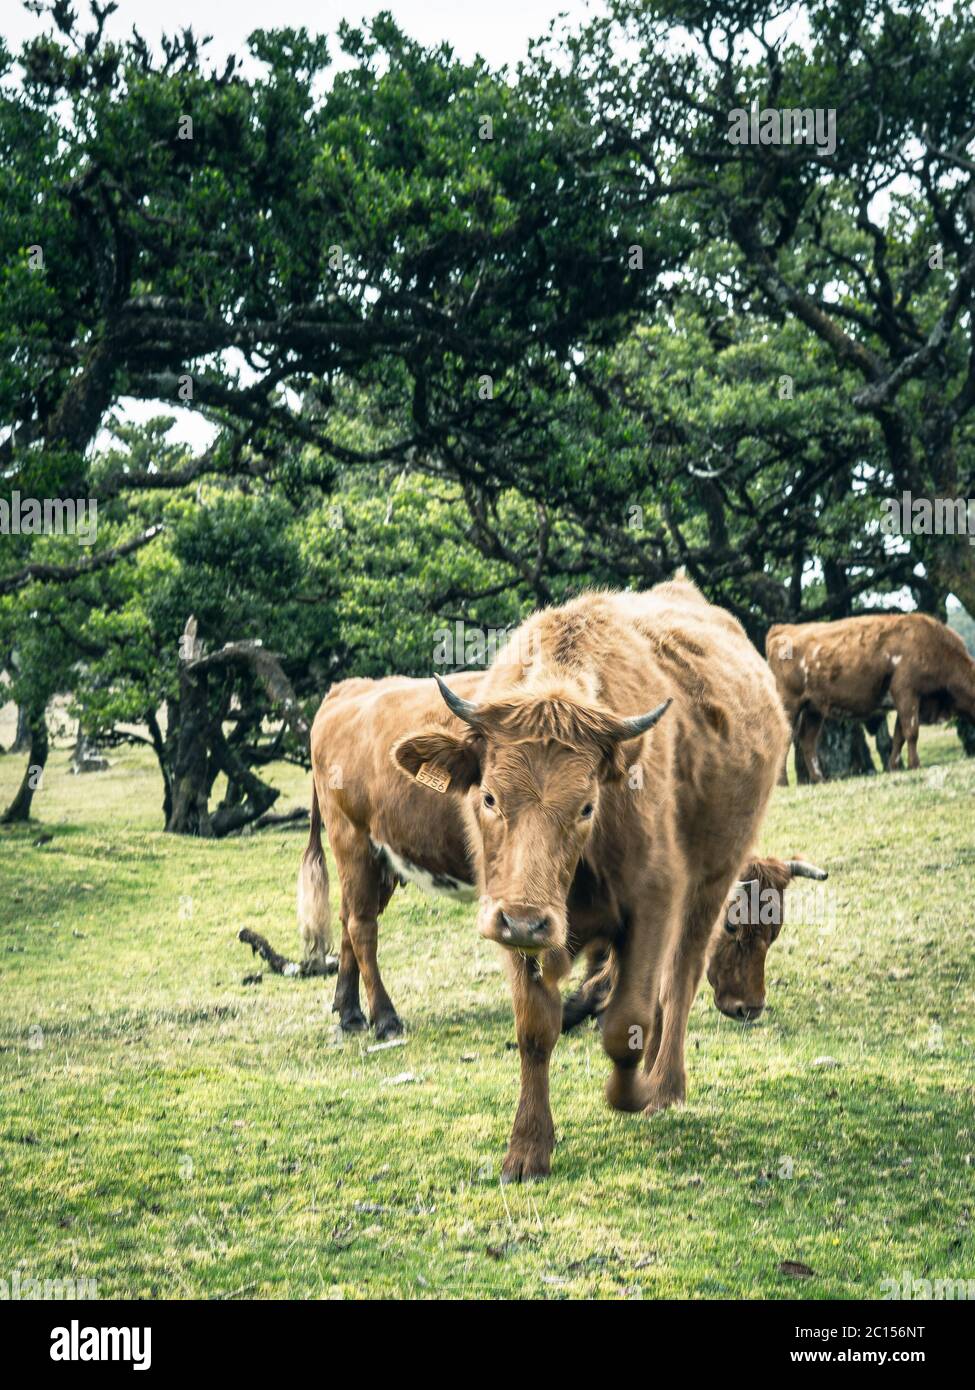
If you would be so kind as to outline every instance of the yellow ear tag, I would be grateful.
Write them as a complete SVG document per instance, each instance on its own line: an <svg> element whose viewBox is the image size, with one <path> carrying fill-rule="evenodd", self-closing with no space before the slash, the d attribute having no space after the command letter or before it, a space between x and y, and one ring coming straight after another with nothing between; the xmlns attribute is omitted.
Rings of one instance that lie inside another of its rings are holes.
<svg viewBox="0 0 975 1390"><path fill-rule="evenodd" d="M450 786L450 774L432 764L424 763L417 771L415 775L415 781L440 793L445 793Z"/></svg>

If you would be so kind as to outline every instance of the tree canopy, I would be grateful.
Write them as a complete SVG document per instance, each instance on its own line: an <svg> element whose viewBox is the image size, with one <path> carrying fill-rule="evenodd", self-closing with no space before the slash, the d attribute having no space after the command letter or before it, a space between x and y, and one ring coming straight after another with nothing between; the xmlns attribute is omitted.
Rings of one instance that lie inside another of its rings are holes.
<svg viewBox="0 0 975 1390"><path fill-rule="evenodd" d="M964 536L886 536L879 524L884 498L975 496L971 409L975 403L974 20L966 6L890 0L617 3L579 32L554 28L512 72L414 42L388 14L325 37L288 29L256 30L243 54L216 68L194 33L110 38L111 4L40 0L45 32L15 53L0 41L0 503L98 504L94 536L8 526L0 539L0 662L42 750L48 701L64 693L93 735L148 738L160 760L167 822L195 757L197 802L222 787L223 822L204 812L191 828L235 825L262 812L259 768L272 756L304 757L300 725L282 719L263 670L215 656L228 643L276 654L282 679L309 713L331 682L351 674L426 673L446 660L437 636L457 622L492 633L591 584L648 586L684 565L708 594L736 612L757 643L773 620L833 617L905 600L944 617L950 594L975 613L975 550ZM734 111L759 121L763 110L833 115L829 142L729 141ZM180 442L187 411L202 423L202 448ZM191 619L200 644L193 669L184 644Z"/></svg>

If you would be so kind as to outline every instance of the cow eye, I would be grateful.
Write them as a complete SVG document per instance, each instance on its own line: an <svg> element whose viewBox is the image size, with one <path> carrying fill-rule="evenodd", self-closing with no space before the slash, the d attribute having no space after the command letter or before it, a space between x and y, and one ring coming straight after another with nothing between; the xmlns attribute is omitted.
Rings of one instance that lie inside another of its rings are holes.
<svg viewBox="0 0 975 1390"><path fill-rule="evenodd" d="M725 930L732 936L736 936L737 932L737 924L733 923L726 916L724 923Z"/></svg>
<svg viewBox="0 0 975 1390"><path fill-rule="evenodd" d="M586 803L581 810L580 815L582 819L591 819L593 812L593 803Z"/></svg>
<svg viewBox="0 0 975 1390"><path fill-rule="evenodd" d="M486 808L491 809L496 808L496 801L494 796L489 792L485 792L483 795L483 803Z"/></svg>

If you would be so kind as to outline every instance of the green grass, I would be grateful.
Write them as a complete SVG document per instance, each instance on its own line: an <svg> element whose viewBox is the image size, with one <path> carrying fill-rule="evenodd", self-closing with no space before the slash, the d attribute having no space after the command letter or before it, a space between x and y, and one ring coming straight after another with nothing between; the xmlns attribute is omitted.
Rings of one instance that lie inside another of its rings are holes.
<svg viewBox="0 0 975 1390"><path fill-rule="evenodd" d="M609 1112L601 1097L607 1066L593 1030L559 1041L551 1068L558 1145L549 1182L502 1189L499 1170L518 1090L508 994L494 949L474 936L469 908L399 891L382 921L381 958L385 981L409 1031L407 1046L369 1054L370 1037L338 1038L330 1011L332 981L241 980L257 967L234 935L246 923L294 952L293 883L303 838L283 831L212 844L161 834L159 776L142 750L118 753L108 774L70 777L64 750L53 756L31 826L0 833L0 1276L97 1278L99 1297L878 1297L884 1277L974 1278L973 948L975 944L975 771L950 731L929 731L921 746L924 771L776 793L763 840L768 852L802 851L831 869L826 920L787 924L768 964L769 1012L748 1028L720 1017L706 988L690 1016L688 1105L649 1120ZM306 778L281 766L282 806L306 799ZM0 757L0 803L9 800L23 762ZM799 1281L778 1271L782 1261L802 1261L815 1273Z"/></svg>

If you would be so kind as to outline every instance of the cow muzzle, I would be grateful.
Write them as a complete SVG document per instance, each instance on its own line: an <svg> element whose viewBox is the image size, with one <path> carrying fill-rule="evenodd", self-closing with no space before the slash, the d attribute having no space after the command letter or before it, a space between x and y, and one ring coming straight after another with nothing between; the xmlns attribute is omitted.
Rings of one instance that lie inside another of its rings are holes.
<svg viewBox="0 0 975 1390"><path fill-rule="evenodd" d="M716 996L715 1003L718 1008L724 1015L737 1021L748 1022L757 1020L763 1012L765 1007L765 1001L750 1003L741 1000L724 998L719 1000Z"/></svg>
<svg viewBox="0 0 975 1390"><path fill-rule="evenodd" d="M480 934L486 939L494 941L509 949L527 952L539 952L560 944L555 917L549 910L519 903L502 905L496 903L493 910L483 915L480 925Z"/></svg>

